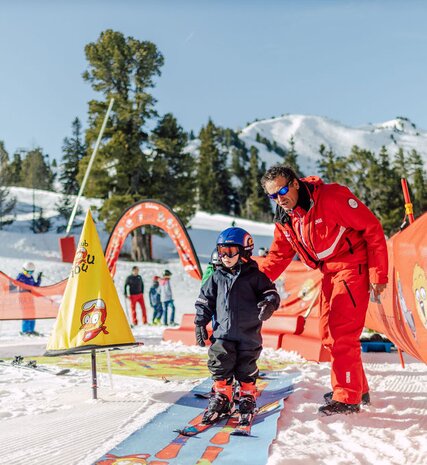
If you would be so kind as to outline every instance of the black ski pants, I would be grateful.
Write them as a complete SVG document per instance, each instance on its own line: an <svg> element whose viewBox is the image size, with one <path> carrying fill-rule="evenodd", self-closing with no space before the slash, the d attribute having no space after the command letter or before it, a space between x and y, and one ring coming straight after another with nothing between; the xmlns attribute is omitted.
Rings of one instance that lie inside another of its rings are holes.
<svg viewBox="0 0 427 465"><path fill-rule="evenodd" d="M255 382L258 376L257 361L262 350L262 345L254 349L240 349L241 344L237 341L232 341L221 339L215 339L208 351L208 367L214 380L227 379L234 378L238 381L250 383Z"/></svg>

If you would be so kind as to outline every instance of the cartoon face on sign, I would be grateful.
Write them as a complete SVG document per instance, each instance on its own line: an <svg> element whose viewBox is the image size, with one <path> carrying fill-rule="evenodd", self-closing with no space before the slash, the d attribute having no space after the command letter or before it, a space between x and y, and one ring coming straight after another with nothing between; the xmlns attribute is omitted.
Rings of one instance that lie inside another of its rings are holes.
<svg viewBox="0 0 427 465"><path fill-rule="evenodd" d="M427 328L427 294L426 296L427 288L427 278L424 269L417 264L416 264L413 271L413 291L414 293L416 306L420 319L425 327Z"/></svg>
<svg viewBox="0 0 427 465"><path fill-rule="evenodd" d="M79 333L82 333L82 339L84 343L96 337L101 331L105 334L109 334L104 324L107 316L107 311L105 303L102 299L95 299L87 302L82 306L82 311L80 319L81 323L81 327L79 329Z"/></svg>
<svg viewBox="0 0 427 465"><path fill-rule="evenodd" d="M77 265L81 265L81 264L86 262L87 257L88 253L86 248L81 246L81 247L78 248L75 255L74 264Z"/></svg>

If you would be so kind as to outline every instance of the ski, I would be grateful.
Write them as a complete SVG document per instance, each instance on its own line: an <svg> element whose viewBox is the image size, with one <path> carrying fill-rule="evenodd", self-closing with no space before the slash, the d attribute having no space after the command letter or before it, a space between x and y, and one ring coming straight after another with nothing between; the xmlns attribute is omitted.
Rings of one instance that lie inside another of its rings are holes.
<svg viewBox="0 0 427 465"><path fill-rule="evenodd" d="M229 414L224 414L219 416L213 421L209 423L202 423L204 411L200 416L200 420L194 424L190 424L181 429L173 430L183 436L192 437L205 431L211 427L218 423L222 420L230 417L234 412L230 412Z"/></svg>
<svg viewBox="0 0 427 465"><path fill-rule="evenodd" d="M266 404L262 406L253 413L249 414L239 415L238 419L233 431L231 431L230 435L241 436L251 436L251 429L255 419L264 414L266 414L272 411L280 406L280 402L281 401L277 400Z"/></svg>
<svg viewBox="0 0 427 465"><path fill-rule="evenodd" d="M61 376L66 374L70 372L70 369L66 368L58 370L48 368L44 366L39 366L35 360L30 360L25 363L23 356L15 356L13 360L10 362L4 360L0 360L0 365L8 366L18 368L38 371L51 374L57 376Z"/></svg>

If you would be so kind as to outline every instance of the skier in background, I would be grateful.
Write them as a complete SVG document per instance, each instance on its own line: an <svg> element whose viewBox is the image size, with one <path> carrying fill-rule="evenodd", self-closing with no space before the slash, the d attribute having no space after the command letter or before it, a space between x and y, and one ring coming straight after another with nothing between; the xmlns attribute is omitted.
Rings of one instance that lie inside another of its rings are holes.
<svg viewBox="0 0 427 465"><path fill-rule="evenodd" d="M149 294L150 305L153 310L153 317L152 322L154 325L158 325L161 323L161 319L163 312L159 290L159 284L160 276L154 276L153 279L152 286L150 287Z"/></svg>
<svg viewBox="0 0 427 465"><path fill-rule="evenodd" d="M212 252L211 254L210 261L202 277L202 286L213 273L218 266L221 265L221 261L219 257L217 249L215 248Z"/></svg>
<svg viewBox="0 0 427 465"><path fill-rule="evenodd" d="M42 271L38 273L37 280L34 280L33 275L35 271L35 266L33 262L28 261L23 264L22 272L18 274L16 280L30 286L41 286ZM26 315L34 315L35 311L33 297L30 291L20 288L19 290L20 294L19 297L21 306L25 311ZM34 330L36 322L34 319L26 319L22 321L22 328L21 335L31 335L38 336L41 334Z"/></svg>
<svg viewBox="0 0 427 465"><path fill-rule="evenodd" d="M139 273L139 268L136 266L132 266L132 274L127 277L125 282L124 289L124 293L125 297L130 299L131 309L132 325L136 326L138 324L136 310L136 305L138 302L141 308L142 318L142 323L147 325L147 315L145 303L143 294L144 292L144 284L142 278ZM129 294L127 289L127 288L129 288Z"/></svg>
<svg viewBox="0 0 427 465"><path fill-rule="evenodd" d="M171 312L170 316L169 325L176 326L175 319L175 308L170 281L172 274L167 268L163 273L162 279L160 281L160 293L161 301L163 309L164 321L164 325L168 326L168 310L170 306Z"/></svg>
<svg viewBox="0 0 427 465"><path fill-rule="evenodd" d="M258 376L257 362L262 349L262 340L261 333L262 321L267 320L279 306L280 298L273 283L258 269L258 265L250 258L254 246L252 236L241 228L233 227L222 231L217 240L217 250L221 263L203 285L196 303L195 331L197 344L203 347L208 336L206 327L212 320L213 328L213 335L208 353L208 366L214 381L213 394L203 418L204 423L214 423L219 416L230 413L233 407L233 382L235 378L240 384L239 412L241 416L253 416L256 406L256 380Z"/></svg>

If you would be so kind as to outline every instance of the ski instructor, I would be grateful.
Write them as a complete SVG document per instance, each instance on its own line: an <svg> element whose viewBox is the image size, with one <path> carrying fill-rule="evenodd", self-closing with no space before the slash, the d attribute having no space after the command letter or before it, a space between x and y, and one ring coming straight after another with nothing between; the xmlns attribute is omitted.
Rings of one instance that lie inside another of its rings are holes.
<svg viewBox="0 0 427 465"><path fill-rule="evenodd" d="M346 187L335 183L327 184L315 176L299 179L291 168L279 164L270 168L262 177L261 184L270 199L276 202L274 239L267 257L259 267L273 282L287 268L295 254L310 268L317 268L323 273L320 298L321 326L320 330L323 344L331 351L331 380L333 391L325 394L325 404L319 408L319 413L326 415L359 412L361 403L369 403L369 389L361 359L360 338L364 325L370 291L376 299L386 287L388 264L386 243L381 224L371 211Z"/></svg>

